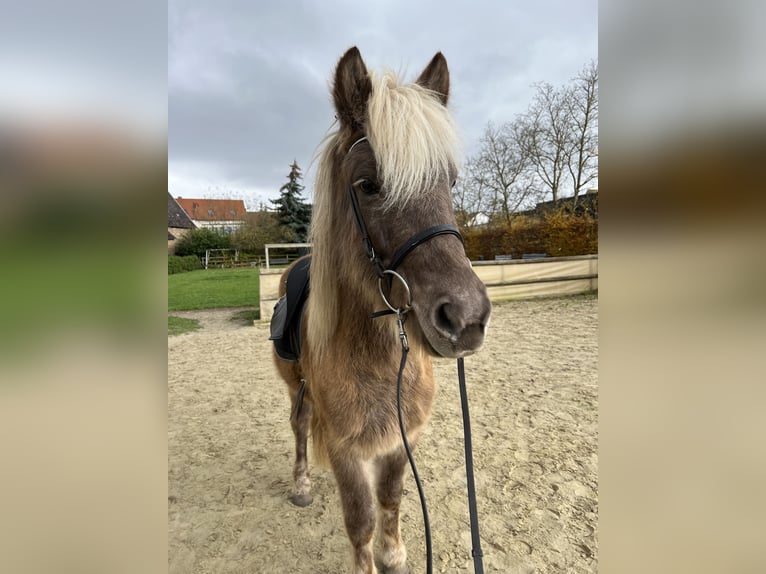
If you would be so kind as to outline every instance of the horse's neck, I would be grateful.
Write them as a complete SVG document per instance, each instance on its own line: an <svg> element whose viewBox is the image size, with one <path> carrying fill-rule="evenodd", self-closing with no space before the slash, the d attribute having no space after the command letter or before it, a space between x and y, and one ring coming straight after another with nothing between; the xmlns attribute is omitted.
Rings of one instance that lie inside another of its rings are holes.
<svg viewBox="0 0 766 574"><path fill-rule="evenodd" d="M340 277L337 293L338 297L339 321L341 328L348 333L361 344L375 345L378 349L386 349L392 347L392 336L391 318L387 316L372 319L370 315L385 308L384 304L377 290L377 286L374 281L349 282Z"/></svg>
<svg viewBox="0 0 766 574"><path fill-rule="evenodd" d="M398 327L394 314L389 314L374 318L369 317L373 313L387 309L378 290L376 279L363 286L349 285L341 281L338 287L339 302L339 332L348 337L348 343L364 355L368 355L371 360L392 360L398 365L402 350ZM404 322L410 348L410 361L417 363L428 360L422 340L422 334L413 316Z"/></svg>

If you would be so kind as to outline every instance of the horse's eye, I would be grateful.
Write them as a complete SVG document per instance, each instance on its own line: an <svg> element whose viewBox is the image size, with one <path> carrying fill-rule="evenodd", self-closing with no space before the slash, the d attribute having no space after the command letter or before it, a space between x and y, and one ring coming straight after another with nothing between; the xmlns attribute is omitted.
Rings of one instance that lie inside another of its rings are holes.
<svg viewBox="0 0 766 574"><path fill-rule="evenodd" d="M364 194L368 195L372 195L378 192L379 190L376 184L372 181L368 179L362 179L357 182L358 187Z"/></svg>
<svg viewBox="0 0 766 574"><path fill-rule="evenodd" d="M452 181L451 187L453 188L455 187L457 179L456 181L456 179Z"/></svg>

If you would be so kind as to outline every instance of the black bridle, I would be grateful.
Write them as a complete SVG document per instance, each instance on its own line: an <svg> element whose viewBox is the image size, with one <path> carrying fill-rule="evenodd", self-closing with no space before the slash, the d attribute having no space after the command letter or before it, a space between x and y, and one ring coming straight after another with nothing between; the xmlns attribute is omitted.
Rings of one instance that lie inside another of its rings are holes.
<svg viewBox="0 0 766 574"><path fill-rule="evenodd" d="M366 255L375 268L378 277L382 280L386 275L396 271L405 258L417 247L434 238L441 235L454 235L463 241L462 236L456 226L449 224L443 224L430 227L415 234L397 249L387 267L376 252L372 244L353 184L349 185L348 190L352 208L357 226L362 238ZM351 150L358 143L366 139L366 137L358 140L352 145Z"/></svg>
<svg viewBox="0 0 766 574"><path fill-rule="evenodd" d="M411 237L395 251L387 267L373 247L353 184L348 189L355 220L363 241L366 255L373 265L378 276L379 290L382 298L388 309L371 314L371 319L389 314L396 314L402 351L397 381L397 402L398 420L403 443L417 487L423 515L427 561L427 574L432 574L433 566L430 524L424 492L407 437L403 419L401 398L403 373L409 350L409 345L404 326L406 315L411 309L411 292L405 279L396 270L404 260L415 248L440 235L454 235L463 242L463 238L456 226L449 224L443 224L430 227L417 233ZM463 415L464 437L468 499L472 544L472 553L475 574L483 574L483 566L475 495L469 415L466 390L463 357L457 359L458 377ZM394 307L384 293L383 282L388 276L389 280L396 277L402 284L407 294L407 301L403 307ZM348 152L367 138L363 136L351 145Z"/></svg>
<svg viewBox="0 0 766 574"><path fill-rule="evenodd" d="M404 338L402 343L406 343L406 336L403 331L404 316L411 308L411 298L409 286L406 281L397 271L398 267L415 248L440 235L454 235L463 243L463 238L456 226L449 224L443 224L430 227L415 234L400 246L394 253L387 267L374 248L359 203L353 184L348 186L349 196L357 227L363 240L365 252L368 258L373 265L378 276L379 290L388 309L372 314L372 318L388 314L396 314L400 323L400 336ZM395 307L390 303L383 290L383 279L389 279L389 287L392 278L397 278L402 284L408 296L408 300L403 307ZM349 153L358 144L367 140L366 136L355 141L349 148Z"/></svg>

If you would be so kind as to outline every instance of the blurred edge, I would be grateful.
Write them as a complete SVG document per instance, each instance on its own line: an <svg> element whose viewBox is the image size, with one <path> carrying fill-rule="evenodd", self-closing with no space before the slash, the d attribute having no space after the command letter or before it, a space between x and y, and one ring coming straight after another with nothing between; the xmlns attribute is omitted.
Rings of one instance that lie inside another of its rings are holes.
<svg viewBox="0 0 766 574"><path fill-rule="evenodd" d="M167 5L140 0L132 3L98 2L53 3L33 1L6 6L0 28L0 198L0 256L3 260L0 287L0 447L4 453L0 481L0 572L166 572L167 513L166 386L166 253L162 230L167 191L166 144L166 41Z"/></svg>
<svg viewBox="0 0 766 574"><path fill-rule="evenodd" d="M764 3L652 2L636 4L618 2L601 5L600 228L600 569L605 572L644 573L766 572L766 559L761 549L766 501L761 485L766 483L766 453L763 445L766 366L766 247L764 164L766 157L766 90L762 68L764 38L755 22L764 22Z"/></svg>
<svg viewBox="0 0 766 574"><path fill-rule="evenodd" d="M0 571L55 572L157 572L165 570L166 541L166 360L166 251L161 233L166 190L166 154L163 142L132 139L117 127L85 121L80 124L2 127L2 213L0 219L3 271L0 298L0 428L4 456L0 495L4 518L0 524Z"/></svg>
<svg viewBox="0 0 766 574"><path fill-rule="evenodd" d="M766 566L760 547L764 512L764 369L766 290L763 162L766 150L762 56L763 3L751 2L608 3L601 8L601 256L600 568L606 572L763 572ZM132 121L77 114L29 114L20 122L14 113L0 114L0 172L3 279L0 289L0 433L4 458L0 486L0 570L32 572L152 572L166 569L165 320L165 250L161 235L166 186L165 124L152 136L129 129ZM143 58L166 61L165 37L153 43L118 17L126 47L142 36ZM136 20L166 29L166 6L138 3ZM11 41L19 54L29 47L18 36L3 34L5 58ZM47 48L59 59L67 39ZM17 17L3 19L23 29Z"/></svg>

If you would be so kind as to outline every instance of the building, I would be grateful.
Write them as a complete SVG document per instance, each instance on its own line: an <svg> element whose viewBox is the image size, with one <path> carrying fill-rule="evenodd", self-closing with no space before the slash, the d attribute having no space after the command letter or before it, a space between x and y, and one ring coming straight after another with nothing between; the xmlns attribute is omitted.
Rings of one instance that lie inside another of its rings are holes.
<svg viewBox="0 0 766 574"><path fill-rule="evenodd" d="M197 227L202 228L214 229L226 233L232 233L244 225L246 217L246 208L243 200L225 199L197 199L177 197L176 202L186 213Z"/></svg>
<svg viewBox="0 0 766 574"><path fill-rule="evenodd" d="M185 211L176 201L168 191L168 252L173 253L176 241L182 237L192 229L197 227Z"/></svg>
<svg viewBox="0 0 766 574"><path fill-rule="evenodd" d="M541 202L537 203L535 208L530 210L519 212L519 215L524 215L528 217L537 218L557 212L563 212L580 216L585 215L598 219L598 188L592 188L583 193L579 194L577 198L573 196L560 197L557 202L549 201Z"/></svg>

